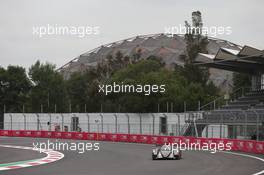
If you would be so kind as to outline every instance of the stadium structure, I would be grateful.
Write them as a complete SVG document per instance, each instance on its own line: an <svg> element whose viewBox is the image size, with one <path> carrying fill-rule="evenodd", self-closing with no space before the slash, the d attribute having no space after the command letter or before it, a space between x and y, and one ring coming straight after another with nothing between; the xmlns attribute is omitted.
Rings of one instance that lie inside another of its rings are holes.
<svg viewBox="0 0 264 175"><path fill-rule="evenodd" d="M186 43L184 39L184 35L168 34L159 33L161 34L156 34L136 36L104 45L101 46L82 54L64 65L58 69L64 76L65 79L68 79L73 72L82 72L88 69L97 65L101 61L105 59L109 55L115 55L119 51L125 56L133 57L133 55L137 53L139 49L141 53L141 59L143 59L153 55L162 58L162 60L168 68L172 68L176 65L184 66L184 60L182 60L181 55L185 54L186 47ZM214 82L215 85L219 87L224 91L231 89L232 85L232 72L213 68L209 68L210 75L210 79ZM240 50L241 46L225 40L214 38L208 37L209 44L208 42L207 48L208 54L216 54L218 50L222 47L235 50Z"/></svg>
<svg viewBox="0 0 264 175"><path fill-rule="evenodd" d="M223 70L228 70L234 72L244 73L251 76L251 87L241 87L242 92L239 96L235 96L226 103L218 108L215 107L215 101L213 101L213 108L204 113L203 117L196 122L197 135L201 135L201 133L208 124L220 124L218 123L224 124L228 126L229 137L233 138L237 138L237 135L251 135L251 139L264 140L264 50L260 50L249 46L245 46L240 49L232 49L221 47L216 54L207 54L199 53L196 59L196 64L201 66L217 68ZM189 128L192 128L194 124L192 121Z"/></svg>

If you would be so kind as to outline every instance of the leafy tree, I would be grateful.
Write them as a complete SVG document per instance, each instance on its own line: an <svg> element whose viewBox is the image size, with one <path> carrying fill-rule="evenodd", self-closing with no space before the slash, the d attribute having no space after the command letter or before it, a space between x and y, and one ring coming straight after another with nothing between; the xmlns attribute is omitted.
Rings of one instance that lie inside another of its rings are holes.
<svg viewBox="0 0 264 175"><path fill-rule="evenodd" d="M184 67L179 67L175 68L177 72L178 72L188 80L186 81L190 82L201 83L203 87L206 87L209 79L209 73L207 69L206 68L198 67L197 65L191 64L185 64Z"/></svg>
<svg viewBox="0 0 264 175"><path fill-rule="evenodd" d="M80 111L82 107L82 110L86 103L87 95L86 93L87 83L85 78L84 75L79 72L77 72L72 74L69 80L67 80L66 85L68 96L72 107L72 111L75 112L80 112Z"/></svg>
<svg viewBox="0 0 264 175"><path fill-rule="evenodd" d="M185 35L186 47L186 53L183 55L181 55L181 59L185 60L185 63L184 68L179 68L179 69L183 76L185 76L189 82L202 83L203 86L205 86L209 78L209 73L207 68L202 68L195 65L193 63L198 54L198 53L202 52L203 53L207 53L207 47L208 41L207 37L202 35L202 32L201 34L203 24L202 21L201 12L195 10L192 14L192 26L186 21L185 20L187 32Z"/></svg>
<svg viewBox="0 0 264 175"><path fill-rule="evenodd" d="M136 86L137 85L159 85L165 85L166 93L152 93L149 95L144 95L144 93L125 93L115 94L110 97L113 99L115 99L117 104L121 104L122 108L122 111L131 112L157 112L157 107L158 103L163 104L167 102L175 103L176 111L182 110L176 107L179 106L183 99L186 94L185 89L186 82L184 78L178 74L174 72L165 69L161 63L156 60L152 59L150 60L142 60L135 64L129 66L118 71L113 75L112 82L116 82L118 84L128 84ZM160 110L166 110L164 108Z"/></svg>
<svg viewBox="0 0 264 175"><path fill-rule="evenodd" d="M72 107L72 112L99 112L100 110L100 106L103 100L101 94L98 94L98 88L99 82L98 75L95 70L90 70L86 72L81 74L82 73L75 73L71 75L70 79L66 80L66 85L67 91Z"/></svg>
<svg viewBox="0 0 264 175"><path fill-rule="evenodd" d="M193 92L194 96L188 98L188 103L192 106L198 106L193 103L197 103L199 101L202 103L206 103L218 96L219 90L215 86L209 79L209 72L207 68L201 67L194 64L195 59L199 53L208 53L207 50L208 38L202 35L202 27L203 25L201 12L195 10L192 14L192 26L186 21L185 21L187 32L185 35L186 46L186 50L185 54L181 55L180 58L185 61L184 67L176 66L175 71L179 73L184 77L185 77L189 84L190 84L189 88L189 92ZM198 95L194 92L198 92L202 95Z"/></svg>
<svg viewBox="0 0 264 175"><path fill-rule="evenodd" d="M28 99L28 91L29 93L31 87L31 83L28 77L27 77L25 69L23 67L15 66L8 66L6 70L4 68L0 68L0 98L1 110L3 113L3 106L7 107L5 108L6 112L23 112L23 106L26 106L26 103Z"/></svg>
<svg viewBox="0 0 264 175"><path fill-rule="evenodd" d="M35 64L30 67L29 72L29 76L32 82L33 82L33 86L31 91L30 94L30 98L31 110L35 112L41 112L41 105L42 107L43 112L54 112L56 107L56 111L59 112L65 111L67 109L68 101L67 97L66 90L63 78L55 69L55 65L48 63L43 64L38 61Z"/></svg>

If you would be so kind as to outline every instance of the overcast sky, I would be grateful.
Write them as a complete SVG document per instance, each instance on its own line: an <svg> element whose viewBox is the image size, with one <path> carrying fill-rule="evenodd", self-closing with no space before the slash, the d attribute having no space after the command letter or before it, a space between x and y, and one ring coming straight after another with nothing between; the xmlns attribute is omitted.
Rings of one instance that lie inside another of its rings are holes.
<svg viewBox="0 0 264 175"><path fill-rule="evenodd" d="M177 26L184 23L185 20L190 20L192 11L199 10L202 12L203 22L205 26L228 26L232 27L232 35L217 35L218 38L230 40L232 42L242 45L248 45L256 47L260 49L264 49L264 24L263 20L264 14L264 0L223 0L219 1L209 0L183 0L179 1L175 0L0 0L0 66L5 67L9 65L20 65L28 68L38 59L45 63L47 61L55 64L59 67L74 58L83 53L101 45L115 41L138 35L158 33L164 32L165 26ZM56 35L39 37L33 34L33 27L40 26L47 26L48 24L62 26L99 26L100 35L91 35L81 38L76 36L62 35Z"/></svg>

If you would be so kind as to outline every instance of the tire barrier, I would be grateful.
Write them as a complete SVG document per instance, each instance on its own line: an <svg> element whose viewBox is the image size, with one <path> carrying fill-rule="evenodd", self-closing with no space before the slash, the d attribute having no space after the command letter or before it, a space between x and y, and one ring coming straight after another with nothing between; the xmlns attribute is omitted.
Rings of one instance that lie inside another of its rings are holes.
<svg viewBox="0 0 264 175"><path fill-rule="evenodd" d="M45 131L41 131L7 130L0 130L0 136L13 137L24 137L43 138L64 139L87 140L100 141L123 142L136 143L153 144L176 143L182 142L183 143L197 143L201 144L206 143L210 144L211 143L223 143L225 146L227 143L231 145L231 151L239 151L249 153L260 154L264 154L264 141L244 140L232 139L210 138L198 138L194 137L174 136L165 136L151 135L129 134L122 134L102 133L98 133L76 132L67 132Z"/></svg>

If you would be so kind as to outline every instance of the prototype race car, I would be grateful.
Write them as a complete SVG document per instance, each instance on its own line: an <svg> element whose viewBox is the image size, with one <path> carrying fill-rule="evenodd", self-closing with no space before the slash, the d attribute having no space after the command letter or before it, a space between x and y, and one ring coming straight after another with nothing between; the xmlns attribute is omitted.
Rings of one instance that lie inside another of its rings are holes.
<svg viewBox="0 0 264 175"><path fill-rule="evenodd" d="M167 144L163 145L156 145L156 146L152 151L152 160L165 159L171 159L178 160L182 158L182 151L178 148L174 147L170 145L166 145Z"/></svg>

